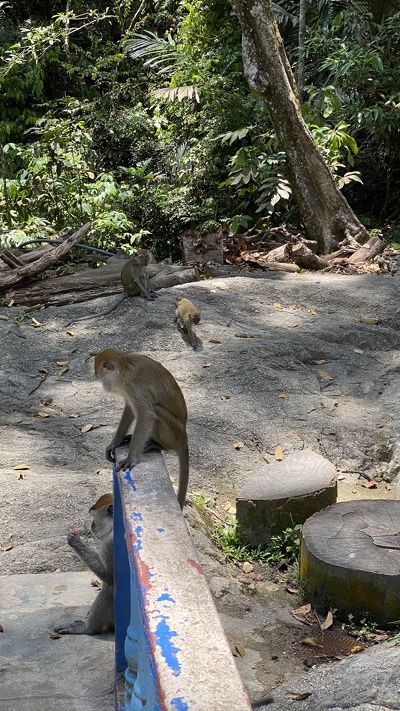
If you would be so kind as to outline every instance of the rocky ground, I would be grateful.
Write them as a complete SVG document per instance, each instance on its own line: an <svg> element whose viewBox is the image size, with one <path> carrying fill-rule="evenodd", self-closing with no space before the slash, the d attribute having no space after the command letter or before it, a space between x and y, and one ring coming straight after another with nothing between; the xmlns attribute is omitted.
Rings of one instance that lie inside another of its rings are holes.
<svg viewBox="0 0 400 711"><path fill-rule="evenodd" d="M299 708L299 701L283 700L284 690L309 688L314 692L300 703L302 709L326 708L399 708L394 666L399 660L398 648L377 647L354 657L306 673L303 625L289 613L301 601L286 591L287 580L283 573L266 574L250 588L240 583L241 571L227 566L220 552L209 541L208 530L193 503L200 493L221 517L243 484L268 461L273 462L276 446L281 445L284 455L307 446L335 463L340 476L341 498L400 498L396 477L400 471L400 317L398 276L258 273L221 277L161 291L155 303L136 298L126 300L112 316L64 327L73 317L101 311L113 297L23 315L23 309L0 308L0 334L2 350L0 391L2 396L0 484L1 488L0 546L12 549L0 551L1 575L82 569L65 542L69 528L88 526L88 510L96 498L111 487L111 471L104 458L104 447L111 439L122 405L93 381L93 354L109 346L139 352L157 359L173 373L183 390L188 405L191 475L186 515L232 649L241 647L236 661L252 698L280 684L272 709ZM195 352L186 344L173 322L176 293L189 297L201 310L202 320L197 329L200 345ZM363 488L362 483L377 476L383 480L374 491ZM166 456L173 479L177 475L174 455ZM346 703L340 680L351 679ZM386 672L376 675L376 664ZM24 463L29 469L14 469Z"/></svg>

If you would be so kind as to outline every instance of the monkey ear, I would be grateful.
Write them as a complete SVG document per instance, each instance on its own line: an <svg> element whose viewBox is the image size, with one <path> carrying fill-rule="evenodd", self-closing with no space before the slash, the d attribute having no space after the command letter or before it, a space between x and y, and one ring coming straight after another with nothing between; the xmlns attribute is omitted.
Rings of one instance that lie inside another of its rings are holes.
<svg viewBox="0 0 400 711"><path fill-rule="evenodd" d="M114 370L114 366L111 362L105 361L103 363L103 367L108 370L112 371Z"/></svg>

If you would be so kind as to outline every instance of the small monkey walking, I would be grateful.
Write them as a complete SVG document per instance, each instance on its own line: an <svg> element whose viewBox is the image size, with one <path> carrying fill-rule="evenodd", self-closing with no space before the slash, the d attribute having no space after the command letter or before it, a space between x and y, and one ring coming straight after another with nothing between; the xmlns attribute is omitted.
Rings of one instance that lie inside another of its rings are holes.
<svg viewBox="0 0 400 711"><path fill-rule="evenodd" d="M189 300L180 296L177 296L178 303L176 309L176 314L175 319L179 327L187 333L191 345L195 350L197 343L196 335L193 330L193 325L197 325L200 321L201 316L200 312L194 304Z"/></svg>
<svg viewBox="0 0 400 711"><path fill-rule="evenodd" d="M87 621L75 620L74 622L61 624L53 629L57 634L85 634L89 635L100 634L114 629L114 597L113 574L113 501L112 494L108 493L101 496L89 510L92 516L91 533L99 542L98 552L87 546L78 533L74 531L69 532L67 537L68 543L76 552L89 569L93 571L102 581L103 585L90 609Z"/></svg>
<svg viewBox="0 0 400 711"><path fill-rule="evenodd" d="M186 404L181 390L171 373L158 362L148 357L134 353L128 353L115 349L107 349L95 356L95 374L100 379L105 390L121 396L126 403L116 432L112 441L106 449L106 458L113 463L115 449L120 445L134 421L134 427L126 460L119 465L119 470L133 467L140 462L146 449L153 448L176 451L179 462L179 480L177 497L181 508L183 508L187 491L189 474L189 458L187 434L186 430L187 414Z"/></svg>
<svg viewBox="0 0 400 711"><path fill-rule="evenodd" d="M135 296L140 295L148 300L154 300L159 296L152 288L147 274L144 268L154 259L148 251L140 249L136 255L132 255L122 268L121 273L121 280L124 290L123 294L118 297L110 307L103 311L96 314L92 314L74 319L66 325L68 326L73 323L100 317L107 315L114 311L119 305L124 300L130 296Z"/></svg>

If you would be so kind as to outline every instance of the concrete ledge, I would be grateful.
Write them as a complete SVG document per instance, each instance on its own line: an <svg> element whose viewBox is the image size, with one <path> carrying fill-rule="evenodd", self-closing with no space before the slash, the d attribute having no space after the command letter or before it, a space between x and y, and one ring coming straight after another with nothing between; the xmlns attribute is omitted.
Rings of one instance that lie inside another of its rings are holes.
<svg viewBox="0 0 400 711"><path fill-rule="evenodd" d="M291 453L285 460L264 467L246 483L237 496L236 505L237 517L245 542L252 546L265 545L270 541L272 535L279 534L286 528L302 523L314 513L336 502L337 494L337 480L335 468L328 460L311 450L305 450Z"/></svg>
<svg viewBox="0 0 400 711"><path fill-rule="evenodd" d="M0 576L0 622L4 630L0 640L0 711L112 711L114 707L114 635L93 636L66 636L54 640L50 638L54 626L62 620L84 619L97 592L91 585L92 573L70 573Z"/></svg>

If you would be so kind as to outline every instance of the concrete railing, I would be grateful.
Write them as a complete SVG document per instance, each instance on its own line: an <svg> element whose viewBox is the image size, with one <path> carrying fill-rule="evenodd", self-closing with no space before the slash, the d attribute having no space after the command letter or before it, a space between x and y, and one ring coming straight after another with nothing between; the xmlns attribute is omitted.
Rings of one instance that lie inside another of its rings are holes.
<svg viewBox="0 0 400 711"><path fill-rule="evenodd" d="M251 705L241 681L186 525L178 504L161 454L151 451L133 471L114 475L115 616L116 620L116 709L128 711L248 711ZM126 456L126 449L119 448L116 457Z"/></svg>

